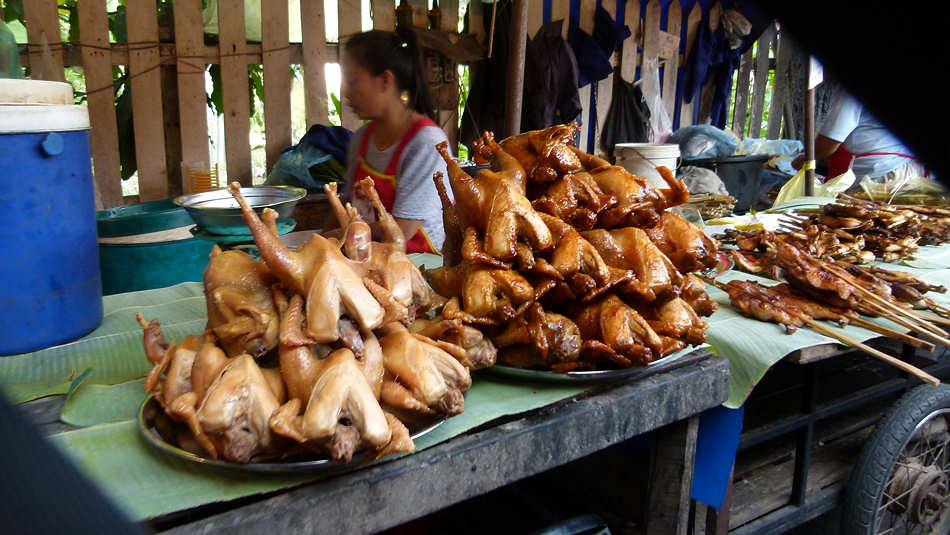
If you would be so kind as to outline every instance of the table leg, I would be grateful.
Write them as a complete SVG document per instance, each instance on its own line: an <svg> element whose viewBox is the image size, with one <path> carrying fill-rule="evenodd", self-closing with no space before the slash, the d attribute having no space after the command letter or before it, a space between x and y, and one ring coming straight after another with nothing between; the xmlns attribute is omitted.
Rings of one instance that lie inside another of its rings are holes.
<svg viewBox="0 0 950 535"><path fill-rule="evenodd" d="M654 432L654 442L652 447L646 525L646 533L661 535L667 534L686 535L689 523L690 497L699 420L698 416L693 416L688 419L673 423Z"/></svg>

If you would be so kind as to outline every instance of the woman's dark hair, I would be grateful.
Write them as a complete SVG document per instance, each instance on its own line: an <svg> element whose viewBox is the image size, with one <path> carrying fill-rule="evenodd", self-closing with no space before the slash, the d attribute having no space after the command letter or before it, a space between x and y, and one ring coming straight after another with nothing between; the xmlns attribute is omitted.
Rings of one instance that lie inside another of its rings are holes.
<svg viewBox="0 0 950 535"><path fill-rule="evenodd" d="M391 71L394 75L399 91L407 90L409 98L408 106L415 111L434 120L434 112L421 50L414 32L407 28L400 28L395 31L373 30L354 35L344 45L345 52L359 64L373 75L378 76L387 70Z"/></svg>

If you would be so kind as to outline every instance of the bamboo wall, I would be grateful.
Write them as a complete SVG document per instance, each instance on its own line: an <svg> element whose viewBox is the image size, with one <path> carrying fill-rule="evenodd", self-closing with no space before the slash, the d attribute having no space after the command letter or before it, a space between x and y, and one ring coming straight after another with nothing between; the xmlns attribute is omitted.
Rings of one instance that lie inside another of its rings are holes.
<svg viewBox="0 0 950 535"><path fill-rule="evenodd" d="M173 36L158 22L155 0L127 0L128 43L110 43L105 0L84 0L78 4L79 42L61 42L56 0L32 0L23 3L29 42L20 57L35 79L64 80L64 66L82 66L86 78L97 201L99 207L168 198L181 191L179 162L209 161L204 68L209 64L221 65L227 175L249 185L252 179L247 72L249 64L263 65L266 168L270 169L291 140L290 64L302 65L307 125L329 122L325 72L326 63L338 63L339 47L326 41L324 0L299 0L303 42L288 42L288 0L261 0L262 42L246 42L243 0L218 0L219 42L206 42L201 21L201 0L175 0ZM700 106L698 123L708 115L708 96L685 105L678 102L677 83L700 24L718 25L721 4L717 1L706 13L696 1L684 12L679 0L617 0L529 0L529 36L548 20L574 18L588 34L593 28L595 7L599 4L630 28L633 35L611 59L624 79L631 82L641 76L641 66L659 63L661 70L642 69L645 88L651 76L658 77L663 105L676 126L692 124L695 106ZM762 73L784 66L781 52L772 61L765 52L754 58L750 49L739 68L735 133L759 137L766 92L772 93L767 134L774 139L781 133L783 97L781 87L769 88ZM112 66L127 65L130 73L139 189L138 197L122 197ZM611 101L612 77L580 89L582 108L581 148L594 151ZM346 36L361 31L360 0L338 0L339 35ZM395 20L393 0L365 0L371 2L374 29L393 29ZM476 2L469 4L470 27L477 29L480 42L486 42L480 19L491 16L491 4ZM458 26L459 0L442 0L442 30L453 31ZM439 118L451 140L456 136L457 110L441 110ZM425 25L426 0L413 0L417 25ZM360 121L344 105L343 126L356 130ZM778 46L774 27L765 33L760 42ZM748 113L751 128L739 131Z"/></svg>

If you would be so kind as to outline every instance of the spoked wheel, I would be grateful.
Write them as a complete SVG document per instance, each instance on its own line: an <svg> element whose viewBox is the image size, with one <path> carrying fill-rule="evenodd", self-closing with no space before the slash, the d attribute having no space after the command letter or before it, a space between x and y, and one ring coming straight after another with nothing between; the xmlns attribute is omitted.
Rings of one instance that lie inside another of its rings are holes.
<svg viewBox="0 0 950 535"><path fill-rule="evenodd" d="M950 385L922 385L904 395L874 430L853 471L846 491L842 511L841 534L946 535L950 532L950 419Z"/></svg>

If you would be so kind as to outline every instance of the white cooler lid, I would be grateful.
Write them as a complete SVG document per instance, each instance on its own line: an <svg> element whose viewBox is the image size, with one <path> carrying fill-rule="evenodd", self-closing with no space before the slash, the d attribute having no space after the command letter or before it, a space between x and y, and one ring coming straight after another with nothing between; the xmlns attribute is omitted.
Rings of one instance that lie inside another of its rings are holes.
<svg viewBox="0 0 950 535"><path fill-rule="evenodd" d="M8 79L0 79L0 105L73 105L73 89L70 83L40 80Z"/></svg>
<svg viewBox="0 0 950 535"><path fill-rule="evenodd" d="M0 133L5 134L29 133L86 130L90 128L88 112L86 106L74 105L0 105Z"/></svg>

